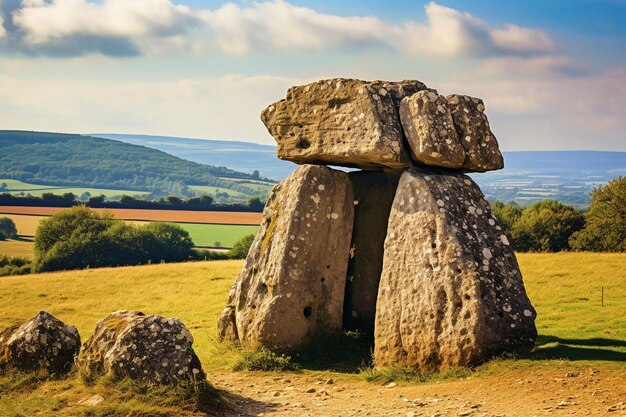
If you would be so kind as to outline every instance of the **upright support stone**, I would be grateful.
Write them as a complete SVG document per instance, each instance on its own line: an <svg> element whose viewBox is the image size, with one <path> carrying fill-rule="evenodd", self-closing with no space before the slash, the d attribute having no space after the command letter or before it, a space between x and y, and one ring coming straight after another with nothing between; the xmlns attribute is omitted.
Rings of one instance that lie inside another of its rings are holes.
<svg viewBox="0 0 626 417"><path fill-rule="evenodd" d="M380 81L371 82L349 79L332 79L290 88L285 99L275 103L264 110L261 115L262 120L276 141L278 157L301 164L325 164L364 168L388 167L394 169L402 169L409 166L410 159L404 144L404 136L398 114L401 99L428 88L419 81L388 82Z"/></svg>
<svg viewBox="0 0 626 417"><path fill-rule="evenodd" d="M346 293L344 305L344 327L349 330L363 332L373 337L374 324L376 309L376 302L383 260L383 250L387 229L389 215L400 175L385 173L381 171L352 171L349 175L354 193L354 199L355 209L350 258L346 283Z"/></svg>
<svg viewBox="0 0 626 417"><path fill-rule="evenodd" d="M515 255L478 186L467 176L459 174L445 174L434 171L411 169L402 175L391 210L377 304L375 339L375 366L399 364L425 371L479 363L498 353L532 349L537 334L534 322L536 313L526 294Z"/></svg>
<svg viewBox="0 0 626 417"><path fill-rule="evenodd" d="M341 330L345 284L354 213L352 188L347 173L320 166L305 165L297 168L291 176L273 188L263 214L263 221L250 250L243 269L230 292L228 304L218 322L218 332L222 338L234 339L251 348L265 347L277 350L296 350L305 346L310 339Z"/></svg>

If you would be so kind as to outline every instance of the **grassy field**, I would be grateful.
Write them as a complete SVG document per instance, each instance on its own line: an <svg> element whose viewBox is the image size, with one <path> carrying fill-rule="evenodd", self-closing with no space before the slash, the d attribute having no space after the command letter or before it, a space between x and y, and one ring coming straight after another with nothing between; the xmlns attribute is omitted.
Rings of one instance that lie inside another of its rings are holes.
<svg viewBox="0 0 626 417"><path fill-rule="evenodd" d="M208 372L231 369L241 354L230 346L217 341L215 329L216 320L226 301L228 290L242 266L243 261L216 261L52 273L0 279L0 328L31 317L39 310L46 310L66 322L76 325L84 341L91 334L97 321L113 311L121 309L141 310L146 313L181 318L195 338L194 348ZM563 253L559 254L518 254L528 293L538 312L539 339L537 349L528 356L493 361L470 372L476 375L490 375L533 368L537 366L571 370L590 368L615 372L623 371L626 360L626 254ZM53 410L62 410L58 416L108 415L159 416L190 415L179 410L169 411L144 402L105 385L89 389L75 375L64 381L43 383L34 390L10 388L22 385L21 379L15 376L0 377L0 416L50 415ZM84 414L81 408L65 406L95 390L106 395L110 414ZM355 368L349 373L330 373L335 380L360 380L372 376ZM463 377L468 376L468 371L457 374ZM306 366L304 372L317 372L311 369ZM605 295L602 307L602 287Z"/></svg>
<svg viewBox="0 0 626 417"><path fill-rule="evenodd" d="M236 241L245 236L251 234L255 234L259 226L239 225L200 224L178 223L182 228L188 231L193 241L196 246L217 247L216 242L220 243L220 247L230 248Z"/></svg>
<svg viewBox="0 0 626 417"><path fill-rule="evenodd" d="M14 180L0 179L0 184L5 183L7 184L7 188L6 192L17 195L21 193L28 194L39 197L44 193L52 193L57 194L72 193L80 197L83 193L88 192L93 196L105 195L108 198L123 195L129 195L133 196L138 195L147 195L147 192L128 190L119 190L92 188L76 187L66 187L32 184Z"/></svg>
<svg viewBox="0 0 626 417"><path fill-rule="evenodd" d="M258 226L246 225L203 224L187 223L177 223L184 229L188 231L195 245L210 247L216 246L214 242L220 242L221 247L229 248L240 238L247 235L256 233ZM44 216L16 215L12 214L0 214L0 217L9 217L15 222L19 235L24 236L34 236L39 222L46 217ZM0 245L0 253L16 256L11 253L5 253ZM134 221L130 223L141 224L145 224L145 222L136 222Z"/></svg>
<svg viewBox="0 0 626 417"><path fill-rule="evenodd" d="M30 259L34 258L33 251L33 245L32 241L22 240L9 240L5 241L0 241L0 255L7 255L13 257L22 257Z"/></svg>
<svg viewBox="0 0 626 417"><path fill-rule="evenodd" d="M214 196L218 193L228 193L232 197L246 199L252 198L252 196L246 194L235 190L224 188L212 186L189 186L188 188L192 191L196 192L205 193L209 195Z"/></svg>

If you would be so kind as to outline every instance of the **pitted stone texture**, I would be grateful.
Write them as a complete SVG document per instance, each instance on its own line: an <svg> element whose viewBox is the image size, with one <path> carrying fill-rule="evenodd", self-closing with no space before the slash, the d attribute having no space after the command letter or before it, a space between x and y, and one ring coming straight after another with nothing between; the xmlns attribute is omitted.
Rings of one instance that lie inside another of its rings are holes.
<svg viewBox="0 0 626 417"><path fill-rule="evenodd" d="M373 334L378 288L382 267L384 242L387 231L388 219L400 174L389 174L379 171L354 171L349 173L354 195L355 213L349 264L346 285L346 292L344 304L344 327L349 330L362 332L373 339Z"/></svg>
<svg viewBox="0 0 626 417"><path fill-rule="evenodd" d="M166 318L156 315L147 316L140 312L132 311L118 311L109 315L97 323L94 334L83 345L77 362L80 369L88 375L95 377L108 374L121 378L127 377L136 381L157 384L192 383L205 381L206 376L192 347L193 337L181 321L174 318Z"/></svg>
<svg viewBox="0 0 626 417"><path fill-rule="evenodd" d="M482 172L501 169L504 167L504 161L495 135L491 132L488 119L484 112L486 107L481 99L462 95L451 95L447 97L448 105L460 140L466 151L466 158L462 168L466 172Z"/></svg>
<svg viewBox="0 0 626 417"><path fill-rule="evenodd" d="M402 129L399 121L398 110L401 99L427 88L424 84L418 81L387 82L381 81L365 81L349 79L332 79L290 88L285 99L271 105L262 112L261 119L277 142L278 158L302 164L324 164L364 168L383 167L402 169L409 166L410 159L404 146Z"/></svg>
<svg viewBox="0 0 626 417"><path fill-rule="evenodd" d="M422 91L403 99L400 106L400 118L410 148L411 156L415 161L423 164L448 168L461 168L465 160L465 150L459 140L447 103L446 98L431 91Z"/></svg>
<svg viewBox="0 0 626 417"><path fill-rule="evenodd" d="M74 363L74 359L80 348L80 335L75 327L64 323L48 313L41 311L32 319L22 324L17 324L6 329L0 334L0 368L8 367L26 371L38 371L50 376L60 376L70 372Z"/></svg>
<svg viewBox="0 0 626 417"><path fill-rule="evenodd" d="M399 364L425 371L479 363L498 353L528 350L532 348L537 334L534 322L536 313L526 294L515 255L478 186L467 176L460 174L444 174L429 170L412 169L402 174L391 211L377 305L375 344L375 366Z"/></svg>
<svg viewBox="0 0 626 417"><path fill-rule="evenodd" d="M283 351L297 350L305 346L311 339L327 333L341 330L345 284L354 212L352 189L346 173L321 166L305 165L297 168L287 179L274 187L266 205L261 226L251 247L243 269L230 292L228 304L218 322L218 333L223 338L238 340L244 345L254 348L263 347Z"/></svg>

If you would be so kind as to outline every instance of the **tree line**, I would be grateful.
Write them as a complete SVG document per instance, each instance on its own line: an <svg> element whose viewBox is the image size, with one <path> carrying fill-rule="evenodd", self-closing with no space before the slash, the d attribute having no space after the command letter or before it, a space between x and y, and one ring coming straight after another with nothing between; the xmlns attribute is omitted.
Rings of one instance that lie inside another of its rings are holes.
<svg viewBox="0 0 626 417"><path fill-rule="evenodd" d="M77 196L72 193L66 193L59 195L52 193L44 193L39 197L30 195L24 196L17 196L3 192L0 196L0 205L11 206L50 207L72 207L78 205L84 205L94 208L120 208L161 210L166 209L173 210L224 211L251 212L263 212L264 204L258 197L250 198L247 203L215 204L213 198L208 195L203 195L186 199L173 196L152 200L143 199L125 195L121 196L120 201L108 201L104 195L90 197L85 201L79 201Z"/></svg>
<svg viewBox="0 0 626 417"><path fill-rule="evenodd" d="M598 188L591 193L591 202L588 210L582 212L571 206L552 200L541 201L523 209L513 203L496 202L492 205L494 213L515 251L526 252L592 251L597 252L626 252L626 177L618 177L603 187Z"/></svg>

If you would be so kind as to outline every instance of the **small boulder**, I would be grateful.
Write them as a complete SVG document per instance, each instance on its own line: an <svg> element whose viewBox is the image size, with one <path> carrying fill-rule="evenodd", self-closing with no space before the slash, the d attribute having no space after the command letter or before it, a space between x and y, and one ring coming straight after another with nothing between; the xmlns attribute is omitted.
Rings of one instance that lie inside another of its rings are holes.
<svg viewBox="0 0 626 417"><path fill-rule="evenodd" d="M379 287L375 328L375 365L382 366L398 364L424 371L436 370L479 363L498 353L527 351L533 348L537 333L534 322L536 313L527 296L515 255L479 187L468 176L428 170L411 169L402 174L390 214L381 279Z"/></svg>
<svg viewBox="0 0 626 417"><path fill-rule="evenodd" d="M279 158L302 164L324 164L363 168L384 167L402 169L409 166L410 159L404 145L402 128L399 121L398 110L401 99L427 88L424 84L418 81L387 82L379 81L372 82L350 79L332 79L290 88L285 99L271 105L262 112L261 119L278 144L277 152Z"/></svg>
<svg viewBox="0 0 626 417"><path fill-rule="evenodd" d="M485 107L482 99L461 95L451 95L446 98L459 139L465 150L466 157L461 170L468 172L482 172L501 169L504 167L504 160L499 148L497 140L495 136L491 131L488 119L485 113Z"/></svg>
<svg viewBox="0 0 626 417"><path fill-rule="evenodd" d="M421 91L411 96L403 99L400 106L400 117L410 149L412 158L417 162L427 165L457 169L464 165L465 157L465 150L459 140L447 103L446 98L431 91Z"/></svg>
<svg viewBox="0 0 626 417"><path fill-rule="evenodd" d="M97 323L94 334L87 340L81 349L77 362L80 370L90 377L97 377L108 374L121 378L127 377L133 380L146 383L161 384L191 383L204 381L206 377L199 360L192 347L193 337L185 326L179 319L162 317L157 315L147 316L140 312L132 311L118 311L109 315Z"/></svg>
<svg viewBox="0 0 626 417"><path fill-rule="evenodd" d="M217 324L219 337L241 342L248 347L287 351L299 349L312 339L326 333L341 331L344 294L354 210L352 189L347 173L320 166L305 165L299 167L286 179L274 187L265 207L262 223L252 244L243 269L232 288L227 305Z"/></svg>
<svg viewBox="0 0 626 417"><path fill-rule="evenodd" d="M0 335L0 368L13 368L25 371L33 371L42 372L49 376L61 376L68 373L72 368L75 357L78 353L81 343L79 333L75 327L64 323L47 312L41 311L33 318L22 324L17 324L6 329Z"/></svg>

